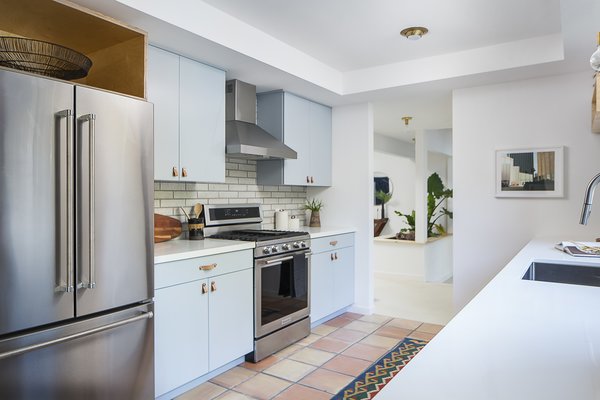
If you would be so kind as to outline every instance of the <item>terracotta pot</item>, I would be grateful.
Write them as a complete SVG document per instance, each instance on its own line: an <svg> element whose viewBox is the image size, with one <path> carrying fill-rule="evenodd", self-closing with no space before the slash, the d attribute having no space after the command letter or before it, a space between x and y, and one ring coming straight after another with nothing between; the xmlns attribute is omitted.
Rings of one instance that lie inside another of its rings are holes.
<svg viewBox="0 0 600 400"><path fill-rule="evenodd" d="M309 227L321 227L320 218L320 211L312 211L311 214Z"/></svg>

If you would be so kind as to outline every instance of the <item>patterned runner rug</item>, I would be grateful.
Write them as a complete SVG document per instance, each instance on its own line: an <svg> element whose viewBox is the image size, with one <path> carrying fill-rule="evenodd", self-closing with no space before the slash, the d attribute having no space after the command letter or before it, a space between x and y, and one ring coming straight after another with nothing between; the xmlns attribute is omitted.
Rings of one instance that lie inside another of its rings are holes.
<svg viewBox="0 0 600 400"><path fill-rule="evenodd" d="M409 338L405 338L389 352L383 356L334 396L331 400L368 400L373 399L380 390L427 344L427 341Z"/></svg>

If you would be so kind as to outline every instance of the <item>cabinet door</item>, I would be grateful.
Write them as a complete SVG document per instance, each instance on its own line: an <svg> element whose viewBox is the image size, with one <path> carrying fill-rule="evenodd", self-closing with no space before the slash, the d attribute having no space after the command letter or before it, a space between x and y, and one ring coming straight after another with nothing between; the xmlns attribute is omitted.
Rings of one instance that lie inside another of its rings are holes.
<svg viewBox="0 0 600 400"><path fill-rule="evenodd" d="M225 72L188 59L180 57L180 91L179 95L180 109L180 151L181 181L220 182L225 182Z"/></svg>
<svg viewBox="0 0 600 400"><path fill-rule="evenodd" d="M333 303L336 311L354 303L354 247L348 247L334 251L334 279L333 277L334 295Z"/></svg>
<svg viewBox="0 0 600 400"><path fill-rule="evenodd" d="M148 46L148 62L147 87L148 101L154 103L154 180L179 180L179 176L173 176L173 168L179 169L179 56L175 54L150 46Z"/></svg>
<svg viewBox="0 0 600 400"><path fill-rule="evenodd" d="M254 315L253 304L253 269L247 269L238 272L222 275L209 279L210 292L209 301L209 368L213 370L252 351L254 335L253 324Z"/></svg>
<svg viewBox="0 0 600 400"><path fill-rule="evenodd" d="M284 93L284 143L297 152L297 160L284 160L284 184L289 185L307 185L307 179L310 175L310 128L309 123L310 105L309 101L288 93Z"/></svg>
<svg viewBox="0 0 600 400"><path fill-rule="evenodd" d="M332 256L333 252L327 252L312 255L311 262L311 321L314 322L330 314L335 311L334 306L334 272Z"/></svg>
<svg viewBox="0 0 600 400"><path fill-rule="evenodd" d="M202 284L208 284L207 280L200 280L156 290L155 294L155 380L156 396L161 395L178 387L208 372L208 293L202 293Z"/></svg>
<svg viewBox="0 0 600 400"><path fill-rule="evenodd" d="M332 119L331 108L315 103L310 102L310 109L309 123L310 127L310 166L311 184L318 186L331 186L331 174L332 166L331 162L332 142Z"/></svg>

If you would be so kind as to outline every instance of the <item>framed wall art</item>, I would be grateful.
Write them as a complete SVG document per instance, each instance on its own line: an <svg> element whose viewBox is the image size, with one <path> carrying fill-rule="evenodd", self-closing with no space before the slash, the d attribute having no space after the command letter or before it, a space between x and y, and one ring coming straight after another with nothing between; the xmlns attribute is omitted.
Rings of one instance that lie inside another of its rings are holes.
<svg viewBox="0 0 600 400"><path fill-rule="evenodd" d="M496 197L531 198L559 198L564 196L564 147L548 147L546 148L538 148L503 150L496 150Z"/></svg>

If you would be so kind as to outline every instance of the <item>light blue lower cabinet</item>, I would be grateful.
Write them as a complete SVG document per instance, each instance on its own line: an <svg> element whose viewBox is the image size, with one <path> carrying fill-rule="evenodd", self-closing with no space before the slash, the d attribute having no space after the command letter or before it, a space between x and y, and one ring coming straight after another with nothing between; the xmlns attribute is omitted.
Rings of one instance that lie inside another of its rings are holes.
<svg viewBox="0 0 600 400"><path fill-rule="evenodd" d="M344 234L315 239L311 243L313 254L311 260L311 322L318 321L354 303L354 234Z"/></svg>
<svg viewBox="0 0 600 400"><path fill-rule="evenodd" d="M217 265L210 277L159 288L155 290L155 395L159 397L241 357L253 350L254 329L253 324L253 269L248 267L252 262L252 250L244 253L219 256L216 263L214 258L201 257L167 264L179 277L189 277L188 264L200 266L213 264ZM245 261L240 263L243 269L237 270L229 262L240 257ZM166 264L157 264L156 269L163 269L162 273L164 277ZM164 285L164 280L159 280L158 285ZM202 271L196 266L199 276ZM225 273L219 274L219 268Z"/></svg>

